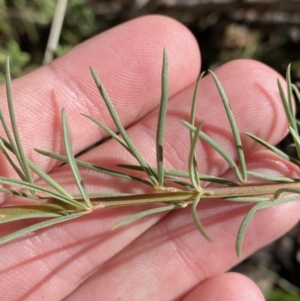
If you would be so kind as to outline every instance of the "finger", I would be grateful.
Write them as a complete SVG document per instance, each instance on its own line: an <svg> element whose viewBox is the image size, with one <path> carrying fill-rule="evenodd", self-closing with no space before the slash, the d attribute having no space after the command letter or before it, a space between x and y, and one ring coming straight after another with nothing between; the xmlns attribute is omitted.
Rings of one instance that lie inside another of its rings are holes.
<svg viewBox="0 0 300 301"><path fill-rule="evenodd" d="M125 127L141 118L158 105L160 99L161 71L163 48L166 47L170 58L169 68L170 92L171 96L192 83L199 72L200 63L198 45L189 31L179 23L172 19L160 16L149 16L134 20L116 27L83 43L49 65L43 67L27 75L13 81L13 98L20 132L26 154L44 169L49 170L50 161L38 155L33 151L33 147L62 153L60 114L61 109L65 108L71 122L71 130L74 152L76 153L102 139L105 135L97 126L80 115L82 113L90 114L111 126L113 122L108 117L108 113L90 74L89 67L92 66L103 82L115 106L119 112L123 123ZM1 106L7 119L8 114L5 102L5 89L2 84L0 91ZM8 174L7 167L1 163L1 169L2 173Z"/></svg>
<svg viewBox="0 0 300 301"><path fill-rule="evenodd" d="M200 284L182 300L185 301L195 301L193 300L202 301L210 300L219 301L264 301L265 299L262 293L255 283L247 277L237 273L225 273L211 278Z"/></svg>

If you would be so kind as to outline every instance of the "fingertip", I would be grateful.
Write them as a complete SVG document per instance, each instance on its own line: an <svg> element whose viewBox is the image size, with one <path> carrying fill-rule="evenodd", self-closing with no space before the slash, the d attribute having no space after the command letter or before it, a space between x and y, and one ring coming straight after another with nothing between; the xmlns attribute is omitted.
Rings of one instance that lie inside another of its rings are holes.
<svg viewBox="0 0 300 301"><path fill-rule="evenodd" d="M212 277L200 284L190 293L182 301L205 301L209 300L220 301L261 301L265 300L264 296L259 288L252 280L245 276L241 274L237 273L229 272Z"/></svg>
<svg viewBox="0 0 300 301"><path fill-rule="evenodd" d="M161 76L161 66L163 54L163 49L166 48L169 60L169 85L171 90L174 89L174 93L189 85L194 81L198 74L200 69L200 55L198 43L188 28L174 19L165 16L151 15L134 19L110 29L96 36L77 46L63 57L53 62L53 68L58 70L71 76L76 76L76 80L80 85L82 90L86 90L84 86L90 87L90 74L85 66L92 66L103 82L107 90L116 95L115 88L120 78L127 79L127 83L139 88L134 93L144 94L160 86ZM125 99L129 98L125 83L120 84L117 94ZM147 84L141 85L144 81Z"/></svg>

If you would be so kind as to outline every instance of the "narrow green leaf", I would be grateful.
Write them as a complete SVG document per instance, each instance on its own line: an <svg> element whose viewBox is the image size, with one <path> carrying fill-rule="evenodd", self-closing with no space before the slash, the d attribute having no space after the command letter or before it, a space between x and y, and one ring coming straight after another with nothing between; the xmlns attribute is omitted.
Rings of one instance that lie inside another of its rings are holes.
<svg viewBox="0 0 300 301"><path fill-rule="evenodd" d="M270 150L276 154L284 159L297 165L298 166L300 166L300 161L292 157L287 155L287 154L276 147L272 145L260 138L250 133L244 133L244 134L252 139L266 148Z"/></svg>
<svg viewBox="0 0 300 301"><path fill-rule="evenodd" d="M292 84L291 85L292 89L294 92L297 98L298 102L300 102L300 94L299 90L296 85Z"/></svg>
<svg viewBox="0 0 300 301"><path fill-rule="evenodd" d="M59 184L50 176L36 165L32 162L33 161L28 160L28 164L31 170L36 173L39 177L53 188L59 193L63 195L66 198L71 199L73 198L71 194L68 192Z"/></svg>
<svg viewBox="0 0 300 301"><path fill-rule="evenodd" d="M199 193L198 195L193 202L192 207L192 216L195 223L199 231L204 237L205 238L209 241L211 241L211 239L207 233L199 219L197 211L197 207L201 198L201 196Z"/></svg>
<svg viewBox="0 0 300 301"><path fill-rule="evenodd" d="M224 198L224 200L229 201L236 202L249 203L247 202L252 203L256 203L266 201L270 201L270 198L262 197L231 197L229 198Z"/></svg>
<svg viewBox="0 0 300 301"><path fill-rule="evenodd" d="M249 223L253 217L256 212L261 209L266 208L270 206L270 203L274 204L274 202L270 201L264 201L258 203L251 208L246 215L243 220L238 232L236 243L236 251L238 258L241 258L242 252L242 247L246 231L249 224Z"/></svg>
<svg viewBox="0 0 300 301"><path fill-rule="evenodd" d="M41 218L45 218L58 217L63 215L59 212L62 212L63 208L62 207L48 204L49 205L29 205L9 207L0 207L0 224L9 223L7 222L17 221L25 219Z"/></svg>
<svg viewBox="0 0 300 301"><path fill-rule="evenodd" d="M158 185L163 188L164 184L164 177L163 156L164 134L166 116L168 99L168 58L166 50L164 48L163 58L162 77L161 98L159 111L157 128L156 135L156 157L157 165L158 181Z"/></svg>
<svg viewBox="0 0 300 301"><path fill-rule="evenodd" d="M126 149L130 152L132 151L127 147L127 145L124 140L120 138L117 134L110 129L104 124L91 116L84 114L80 114L83 116L89 119L95 123L105 131L114 139Z"/></svg>
<svg viewBox="0 0 300 301"><path fill-rule="evenodd" d="M290 123L288 126L289 130L294 142L298 155L298 158L300 158L300 138L297 132L298 131L295 131L292 127Z"/></svg>
<svg viewBox="0 0 300 301"><path fill-rule="evenodd" d="M194 187L198 187L195 189L199 190L200 188L200 180L198 172L197 161L195 156L192 158L189 157L188 166L189 164L189 173L191 182L193 186ZM205 73L206 72L202 72L198 77L196 83L193 95L191 110L190 117L190 124L194 126L195 126L195 122L196 106L198 93L200 82L203 77ZM198 141L194 141L194 136L195 136L194 132L190 129L190 143L191 145L190 149L194 148L195 150L195 145L192 145ZM199 138L198 137L196 133L197 139ZM193 170L190 169L193 168ZM190 153L191 155L191 150Z"/></svg>
<svg viewBox="0 0 300 301"><path fill-rule="evenodd" d="M83 216L83 215L89 213L87 212L83 212L79 213L73 213L68 215L55 218L38 223L33 225L14 232L10 234L0 238L0 245L1 245L16 239L20 237L38 230L60 223L64 222Z"/></svg>
<svg viewBox="0 0 300 301"><path fill-rule="evenodd" d="M295 196L292 196L280 199L276 199L276 201L264 201L256 204L249 210L247 214L244 218L240 227L239 230L236 242L236 249L237 255L240 259L241 258L242 250L242 246L246 231L249 224L249 223L254 215L258 210L264 209L276 206L283 203L294 201L298 201L299 199L299 195ZM289 191L292 193L294 193L293 191ZM289 192L287 190L284 192ZM299 190L298 192L295 193L299 193Z"/></svg>
<svg viewBox="0 0 300 301"><path fill-rule="evenodd" d="M31 193L29 193L23 192L25 191L11 189L0 187L0 192L8 195L12 195L28 199L37 201L37 200L36 196ZM43 202L41 198L39 201Z"/></svg>
<svg viewBox="0 0 300 301"><path fill-rule="evenodd" d="M209 70L209 72L212 76L217 87L220 95L227 115L232 131L235 143L235 145L237 153L239 159L239 163L241 167L242 179L242 183L246 183L247 181L247 173L246 162L241 139L237 124L236 123L234 115L231 108L225 92L221 84L216 76L213 72Z"/></svg>
<svg viewBox="0 0 300 301"><path fill-rule="evenodd" d="M119 228L119 227L137 220L142 218L148 216L159 213L173 210L173 209L182 208L182 206L173 204L171 205L165 206L157 208L149 209L132 215L116 223L112 228L112 230Z"/></svg>
<svg viewBox="0 0 300 301"><path fill-rule="evenodd" d="M97 193L89 193L89 196L91 200L91 204L92 202L92 198L95 199L95 198L112 197L120 197L132 195L134 194L125 193L115 192L103 192L99 193L95 192ZM81 194L75 194L72 196L76 199L82 198Z"/></svg>
<svg viewBox="0 0 300 301"><path fill-rule="evenodd" d="M294 90L296 94L297 98L298 97L297 93L297 89L293 88L293 86L291 82L291 66L289 63L286 74L287 90L288 99L286 101L286 98L281 84L279 80L278 81L278 85L282 102L284 107L287 118L289 122L289 128L295 143L295 145L297 152L298 158L300 158L300 145L294 140L300 140L299 135L299 133L297 123L293 106L293 98L292 91ZM293 133L292 134L291 129L293 129Z"/></svg>
<svg viewBox="0 0 300 301"><path fill-rule="evenodd" d="M297 131L294 130L290 124L288 126L290 133L291 134L294 141L294 142L293 146L297 148L299 148L300 144L300 138L297 132Z"/></svg>
<svg viewBox="0 0 300 301"><path fill-rule="evenodd" d="M5 157L11 166L22 180L25 181L26 181L26 179L22 171L14 162L14 161L11 156L10 156L4 143L4 139L2 138L0 138L0 148Z"/></svg>
<svg viewBox="0 0 300 301"><path fill-rule="evenodd" d="M224 178L213 176L202 174L198 174L200 179L200 180L210 182L223 184L232 186L236 186L238 184L234 182ZM185 178L189 179L189 173L185 171L175 170L165 169L164 174L165 172L165 176L172 177ZM137 165L121 164L116 165L131 170L133 170L142 171L141 167ZM154 167L154 171L156 171Z"/></svg>
<svg viewBox="0 0 300 301"><path fill-rule="evenodd" d="M0 110L0 119L4 130L7 137L9 141L9 143L11 147L12 151L16 157L18 161L19 162L20 162L20 158L18 150L13 137L9 129L3 114L2 110ZM16 171L20 177L20 178L25 180L26 178L22 171L18 168L18 172L16 169Z"/></svg>
<svg viewBox="0 0 300 301"><path fill-rule="evenodd" d="M152 183L139 177L136 177L129 174L124 173L114 170L98 166L84 161L78 160L76 160L76 164L79 166L92 170L106 174L118 177L129 180L133 180L139 182L148 186L153 187ZM62 162L68 163L68 158L65 156L41 150L36 149L34 150L45 156L58 160ZM143 171L142 167L141 170Z"/></svg>
<svg viewBox="0 0 300 301"><path fill-rule="evenodd" d="M28 182L33 183L33 180L29 169L24 151L22 145L17 125L12 97L11 80L10 72L9 59L7 59L6 64L6 82L7 100L10 118L13 133L15 142L17 149L18 154L16 154L17 157L19 161L19 163Z"/></svg>
<svg viewBox="0 0 300 301"><path fill-rule="evenodd" d="M289 123L290 123L294 130L295 129L296 131L297 127L296 120L294 114L293 109L294 108L290 107L289 102L286 98L286 96L284 90L280 81L278 80L277 82L280 95L281 99L285 112L287 118ZM289 91L289 88L288 89Z"/></svg>
<svg viewBox="0 0 300 301"><path fill-rule="evenodd" d="M281 188L283 189L279 189L275 192L273 197L274 201L277 201L280 197L282 194L289 193L300 194L300 190L299 189L289 188Z"/></svg>
<svg viewBox="0 0 300 301"><path fill-rule="evenodd" d="M252 176L257 178L266 180L276 182L295 182L295 180L291 178L282 176L269 175L264 173L257 172L251 171L248 170L247 172L249 176Z"/></svg>
<svg viewBox="0 0 300 301"><path fill-rule="evenodd" d="M299 201L300 195L299 197L299 192L296 194L298 195L292 194L292 196L288 196L283 198L277 199L276 198L275 202L272 203L275 205L276 205L288 202L295 201Z"/></svg>
<svg viewBox="0 0 300 301"><path fill-rule="evenodd" d="M199 137L207 143L221 155L227 162L232 169L236 177L239 182L243 183L244 181L236 164L228 152L217 142L211 138L206 134L205 133L200 131L198 135ZM194 131L196 131L196 128L184 121L182 121L183 124Z"/></svg>
<svg viewBox="0 0 300 301"><path fill-rule="evenodd" d="M200 123L197 127L195 132L192 138L191 144L188 161L188 168L190 179L191 182L195 190L200 191L200 182L198 172L197 163L195 155L196 144L199 138L198 136L202 126L202 123Z"/></svg>
<svg viewBox="0 0 300 301"><path fill-rule="evenodd" d="M196 106L198 93L200 82L203 77L205 73L206 72L202 72L198 77L196 83L193 95L191 110L190 117L190 124L194 126L195 126L195 120ZM193 136L193 131L190 131L190 139L192 142Z"/></svg>
<svg viewBox="0 0 300 301"><path fill-rule="evenodd" d="M188 190L190 190L194 189L193 185L189 182L172 177L166 175L165 178L165 180L172 183L173 185L176 184L181 186Z"/></svg>
<svg viewBox="0 0 300 301"><path fill-rule="evenodd" d="M118 130L123 138L127 146L130 150L130 153L133 154L136 159L142 167L150 179L153 184L154 187L158 186L157 177L149 167L148 165L140 154L128 135L120 120L120 119L114 107L103 86L100 80L95 72L93 68L90 68L91 72L92 75L100 93Z"/></svg>
<svg viewBox="0 0 300 301"><path fill-rule="evenodd" d="M63 135L65 148L67 155L69 164L76 183L81 194L88 208L92 207L87 193L79 171L78 168L72 148L71 144L71 140L69 130L67 117L64 109L62 113Z"/></svg>
<svg viewBox="0 0 300 301"><path fill-rule="evenodd" d="M212 176L203 174L199 174L199 177L201 181L205 181L213 183L217 183L230 186L239 186L239 184L237 183L224 178Z"/></svg>
<svg viewBox="0 0 300 301"><path fill-rule="evenodd" d="M28 164L29 168L35 173L43 180L60 193L61 193L66 197L72 199L72 195L70 194L60 185L51 177L45 172L31 161L28 159L26 159ZM4 148L6 153L7 153L6 149L6 148L12 152L12 148L9 143L9 142L2 138L0 140L0 148L2 149ZM14 163L12 161L11 163L12 167ZM9 155L7 154L7 158ZM26 179L21 179L24 180Z"/></svg>
<svg viewBox="0 0 300 301"><path fill-rule="evenodd" d="M43 187L20 180L3 177L0 176L0 184L5 184L15 186L20 188L27 189L31 191L43 193L52 198L55 200L63 201L62 202L79 208L86 209L86 206L85 206L79 202L78 202L73 199L66 198L65 196L59 193L56 193L50 190ZM37 201L41 201L43 202L45 198L41 197L40 197L35 200Z"/></svg>
<svg viewBox="0 0 300 301"><path fill-rule="evenodd" d="M292 114L293 116L295 112L293 110L293 100L292 91L291 74L291 64L289 64L287 68L286 75L287 88L288 100L288 105L290 110Z"/></svg>

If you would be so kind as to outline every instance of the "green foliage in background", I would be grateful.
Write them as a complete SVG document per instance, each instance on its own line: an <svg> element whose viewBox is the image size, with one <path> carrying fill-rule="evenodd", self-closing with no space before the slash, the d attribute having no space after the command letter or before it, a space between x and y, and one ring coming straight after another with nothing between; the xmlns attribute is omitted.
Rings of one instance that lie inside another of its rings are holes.
<svg viewBox="0 0 300 301"><path fill-rule="evenodd" d="M18 77L27 72L40 66L42 62L57 1L49 0L36 0L32 1L18 0L0 0L0 83L4 82L4 74L6 58L10 56L12 77ZM94 11L88 1L80 0L69 0L62 32L58 48L55 54L59 56L63 54L73 47L97 32L98 28L95 18Z"/></svg>
<svg viewBox="0 0 300 301"><path fill-rule="evenodd" d="M269 297L268 295L267 301L300 301L300 295L293 294L285 291L279 288L276 288L271 291Z"/></svg>

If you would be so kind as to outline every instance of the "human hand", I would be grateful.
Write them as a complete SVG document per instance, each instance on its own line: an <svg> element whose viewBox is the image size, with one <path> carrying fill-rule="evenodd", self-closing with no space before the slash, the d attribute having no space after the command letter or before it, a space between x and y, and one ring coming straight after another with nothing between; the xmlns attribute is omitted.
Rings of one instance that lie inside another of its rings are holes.
<svg viewBox="0 0 300 301"><path fill-rule="evenodd" d="M199 233L192 220L189 207L166 215L156 215L111 232L111 225L141 208L127 208L98 210L93 213L79 219L38 231L1 247L0 288L6 300L210 300L263 300L262 294L253 282L242 275L225 272L239 262L235 252L235 239L241 221L250 206L230 204L220 200L208 200L199 205L199 213L202 221L213 241L208 243ZM165 158L167 167L186 170L189 140L189 133L179 121L189 116L194 82L199 72L201 62L198 47L190 32L176 21L161 16L148 16L124 24L106 32L80 45L61 58L13 82L14 102L25 151L30 158L71 191L76 191L68 166L56 168L58 163L37 154L33 151L33 147L59 153L63 151L60 128L60 110L65 107L68 115L74 152L77 153L101 139L105 138L105 133L79 114L88 113L111 127L112 122L89 73L88 66L94 66L132 138L149 163L154 163L155 132L160 92L162 49L166 47L169 58L169 83L170 95L166 136ZM248 60L231 61L218 69L216 73L227 93L241 132L248 131L272 143L276 143L286 134L286 121L279 97L276 81L279 75L263 64ZM299 220L299 206L297 202L259 212L249 226L243 248L243 256L248 256L256 250L280 236ZM205 119L205 131L222 143L234 157L234 146L228 123L218 93L211 77L207 76L201 83L197 113L198 121ZM269 152L263 149L246 137L243 144L251 170L267 170L289 175L295 171ZM117 163L131 161L130 155L113 141L109 140L81 156L85 161L113 166ZM87 171L83 171L85 185L89 191L143 191L141 187ZM201 173L232 176L226 163L209 148L199 143L198 162ZM0 229L1 236L29 222L19 222ZM10 175L10 171L1 157L1 174ZM1 86L1 108L5 106L5 88ZM10 204L15 200L2 200Z"/></svg>

